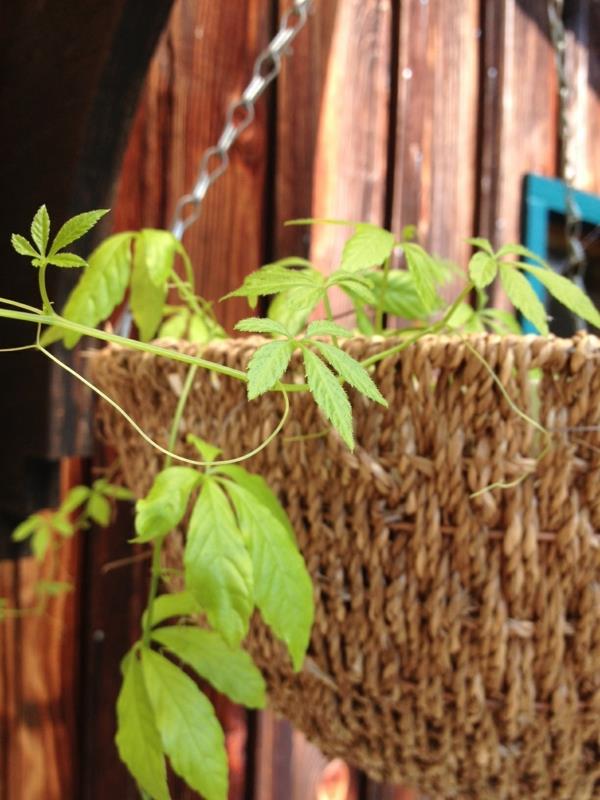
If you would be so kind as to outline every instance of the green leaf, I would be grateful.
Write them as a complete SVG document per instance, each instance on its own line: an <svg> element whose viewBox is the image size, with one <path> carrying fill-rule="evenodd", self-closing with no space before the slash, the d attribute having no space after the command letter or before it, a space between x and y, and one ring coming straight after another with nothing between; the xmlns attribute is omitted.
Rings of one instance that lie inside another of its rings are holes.
<svg viewBox="0 0 600 800"><path fill-rule="evenodd" d="M91 491L89 487L80 485L81 486L76 486L71 489L61 504L60 511L64 514L70 514L85 502L86 502L89 497Z"/></svg>
<svg viewBox="0 0 600 800"><path fill-rule="evenodd" d="M312 312L324 294L324 290L301 287L279 293L274 298L270 304L268 312L268 318L281 323L286 329L290 336L295 336L303 330Z"/></svg>
<svg viewBox="0 0 600 800"><path fill-rule="evenodd" d="M498 265L494 256L491 256L486 252L480 250L471 257L468 268L470 277L473 283L477 288L482 289L492 283L496 276L498 269Z"/></svg>
<svg viewBox="0 0 600 800"><path fill-rule="evenodd" d="M51 516L50 520L50 524L54 532L58 533L65 538L70 538L75 534L76 530L74 525L60 508L59 511Z"/></svg>
<svg viewBox="0 0 600 800"><path fill-rule="evenodd" d="M235 326L235 330L247 332L266 334L280 335L288 337L289 333L283 325L275 320L254 317L241 320Z"/></svg>
<svg viewBox="0 0 600 800"><path fill-rule="evenodd" d="M202 344L219 339L227 338L227 334L219 324L208 314L196 314L191 315L188 334L189 341Z"/></svg>
<svg viewBox="0 0 600 800"><path fill-rule="evenodd" d="M163 469L157 476L147 496L136 503L135 528L137 535L135 542L146 542L164 536L173 530L183 518L192 492L202 478L201 474L189 467L174 466Z"/></svg>
<svg viewBox="0 0 600 800"><path fill-rule="evenodd" d="M49 255L54 256L61 250L68 245L84 236L90 229L94 227L103 216L108 213L109 209L99 209L79 214L66 221L55 236Z"/></svg>
<svg viewBox="0 0 600 800"><path fill-rule="evenodd" d="M251 400L271 389L276 382L283 376L289 363L295 344L288 340L275 340L259 347L252 356L248 365L248 398Z"/></svg>
<svg viewBox="0 0 600 800"><path fill-rule="evenodd" d="M189 323L190 314L188 308L183 308L162 323L158 333L159 338L173 338L179 340L183 339Z"/></svg>
<svg viewBox="0 0 600 800"><path fill-rule="evenodd" d="M160 737L156 724L154 714L146 688L141 664L135 652L130 652L123 660L121 667L123 678L123 682L117 701L117 720L118 728L115 740L120 757L141 789L155 800L170 800L165 761Z"/></svg>
<svg viewBox="0 0 600 800"><path fill-rule="evenodd" d="M369 375L366 369L357 361L338 347L322 342L314 342L315 346L326 360L345 381L365 396L386 407L389 405Z"/></svg>
<svg viewBox="0 0 600 800"><path fill-rule="evenodd" d="M479 237L469 237L466 241L473 246L483 251L490 256L494 258L494 252L492 247L490 243L487 239Z"/></svg>
<svg viewBox="0 0 600 800"><path fill-rule="evenodd" d="M18 234L11 234L11 243L15 251L19 254L30 257L36 258L40 255L38 253L26 238Z"/></svg>
<svg viewBox="0 0 600 800"><path fill-rule="evenodd" d="M83 258L71 253L61 253L59 254L48 258L46 263L65 268L72 268L87 267L87 262Z"/></svg>
<svg viewBox="0 0 600 800"><path fill-rule="evenodd" d="M499 260L509 255L516 255L527 258L541 265L542 267L547 268L547 263L537 254L520 244L507 244L499 249L496 254L496 259Z"/></svg>
<svg viewBox="0 0 600 800"><path fill-rule="evenodd" d="M168 619L176 617L188 617L200 615L202 610L195 598L190 592L186 591L175 593L169 593L158 596L154 601L152 608L152 625L156 626ZM147 611L145 611L142 617L142 627L146 624Z"/></svg>
<svg viewBox="0 0 600 800"><path fill-rule="evenodd" d="M169 757L173 769L193 789L198 792L207 800L227 800L228 769L223 732L210 703L191 679L183 671L159 654L149 649L143 649L142 654L142 666L145 683L164 751Z"/></svg>
<svg viewBox="0 0 600 800"><path fill-rule="evenodd" d="M222 452L222 450L199 437L191 433L186 436L186 441L194 446L201 456L203 460L213 462Z"/></svg>
<svg viewBox="0 0 600 800"><path fill-rule="evenodd" d="M542 334L547 335L548 331L546 312L530 283L516 268L502 264L500 264L500 277L503 288L512 303L525 317L531 321Z"/></svg>
<svg viewBox="0 0 600 800"><path fill-rule="evenodd" d="M278 637L287 645L296 671L300 669L309 643L314 614L312 583L302 556L288 532L266 506L256 502L256 496L240 485L232 484L227 489L234 504L240 525L245 534L251 554L254 573L256 603L264 619Z"/></svg>
<svg viewBox="0 0 600 800"><path fill-rule="evenodd" d="M490 309L483 309L479 314L484 323L487 324L492 331L501 335L511 334L518 335L521 333L520 325L513 314L502 309L488 308Z"/></svg>
<svg viewBox="0 0 600 800"><path fill-rule="evenodd" d="M109 526L111 515L111 506L109 501L103 496L95 492L92 492L86 506L86 513L94 522L103 527Z"/></svg>
<svg viewBox="0 0 600 800"><path fill-rule="evenodd" d="M361 223L356 226L356 231L347 241L343 250L340 269L353 272L382 264L389 258L393 251L395 244L395 238L392 233L370 223Z"/></svg>
<svg viewBox="0 0 600 800"><path fill-rule="evenodd" d="M250 615L254 605L253 594L252 564L228 500L214 479L206 478L194 508L190 521L184 556L186 588L192 592L204 610L210 624L219 631L230 645L237 645L247 633Z"/></svg>
<svg viewBox="0 0 600 800"><path fill-rule="evenodd" d="M155 229L142 229L137 245L142 247L148 277L155 286L162 289L171 274L178 242L170 231Z"/></svg>
<svg viewBox="0 0 600 800"><path fill-rule="evenodd" d="M454 310L451 316L447 319L446 323L449 328L456 330L463 330L469 332L483 332L485 328L477 313L469 303L460 303Z"/></svg>
<svg viewBox="0 0 600 800"><path fill-rule="evenodd" d="M88 266L83 272L79 281L70 294L62 313L68 320L91 327L95 327L110 316L119 303L123 300L129 282L131 265L131 242L134 234L126 232L111 236L92 252L88 260ZM66 347L73 348L82 336L78 333L70 331L65 332L50 328L44 335L41 342L46 343L63 338Z"/></svg>
<svg viewBox="0 0 600 800"><path fill-rule="evenodd" d="M46 249L48 242L50 227L50 221L46 206L42 205L35 214L31 226L31 232L32 238L39 251L40 255L44 256L46 253Z"/></svg>
<svg viewBox="0 0 600 800"><path fill-rule="evenodd" d="M307 337L322 336L343 337L348 338L350 335L349 331L342 326L328 320L318 320L310 323L308 326L306 333Z"/></svg>
<svg viewBox="0 0 600 800"><path fill-rule="evenodd" d="M96 492L110 498L123 501L130 501L135 499L133 492L126 487L117 485L110 483L104 478L99 478L92 485L92 489Z"/></svg>
<svg viewBox="0 0 600 800"><path fill-rule="evenodd" d="M403 243L402 248L409 271L413 278L416 290L429 314L439 305L439 300L436 289L437 275L437 266L434 260L423 248L416 244L412 243Z"/></svg>
<svg viewBox="0 0 600 800"><path fill-rule="evenodd" d="M256 503L265 506L268 510L285 529L292 542L296 541L295 534L287 513L272 490L262 476L251 473L238 465L220 465L217 470L217 474L226 476L244 489L254 497Z"/></svg>
<svg viewBox="0 0 600 800"><path fill-rule="evenodd" d="M231 297L253 297L274 294L291 289L300 288L307 290L314 290L323 286L324 282L323 276L315 270L310 268L296 270L287 268L279 264L271 264L263 267L259 270L252 273L246 277L241 287L225 296L224 300Z"/></svg>
<svg viewBox="0 0 600 800"><path fill-rule="evenodd" d="M233 702L242 704L249 708L264 708L266 703L266 689L264 679L248 654L239 647L231 648L218 633L190 626L172 626L153 630L152 639L167 648L170 652L210 683L220 692L228 696Z"/></svg>
<svg viewBox="0 0 600 800"><path fill-rule="evenodd" d="M523 269L535 277L550 293L555 299L579 317L600 328L600 314L589 297L572 281L549 269L544 269L530 265L523 265Z"/></svg>
<svg viewBox="0 0 600 800"><path fill-rule="evenodd" d="M352 298L356 298L369 305L373 306L377 306L377 299L372 291L371 278L376 275L381 276L382 272L372 272L363 278L357 274L344 273L338 270L331 275L327 285L337 285Z"/></svg>
<svg viewBox="0 0 600 800"><path fill-rule="evenodd" d="M327 366L313 353L308 348L303 348L303 357L308 385L317 404L351 450L354 446L352 415L352 409L347 396L337 380Z"/></svg>
<svg viewBox="0 0 600 800"><path fill-rule="evenodd" d="M156 284L150 275L145 250L145 240L139 237L136 243L131 281L130 302L133 317L137 327L142 341L149 341L156 334L163 316L163 310L167 294L166 282L161 285Z"/></svg>
<svg viewBox="0 0 600 800"><path fill-rule="evenodd" d="M384 284L383 273L377 272L369 275L369 279L372 284L375 297L382 295L382 311L391 314L405 320L426 320L433 310L426 308L416 288L413 274L403 270L392 270L388 272L387 283Z"/></svg>
<svg viewBox="0 0 600 800"><path fill-rule="evenodd" d="M47 523L44 521L34 532L31 538L31 547L34 557L39 561L43 561L50 545L51 537L51 531Z"/></svg>
<svg viewBox="0 0 600 800"><path fill-rule="evenodd" d="M12 533L11 538L13 542L22 542L29 538L44 522L43 518L38 514L33 514L18 525Z"/></svg>

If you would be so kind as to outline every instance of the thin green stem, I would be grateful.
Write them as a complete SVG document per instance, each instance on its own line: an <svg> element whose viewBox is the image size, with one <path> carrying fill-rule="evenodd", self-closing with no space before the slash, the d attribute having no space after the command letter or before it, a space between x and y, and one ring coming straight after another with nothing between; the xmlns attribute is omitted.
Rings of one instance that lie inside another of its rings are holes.
<svg viewBox="0 0 600 800"><path fill-rule="evenodd" d="M153 618L153 606L158 592L160 577L160 566L162 549L166 536L156 539L153 543L151 578L142 635L143 646L148 647L150 643ZM194 365L189 368L177 405L170 428L168 447L170 453L166 456L164 464L165 469L172 465L173 454L176 444L180 425L198 367Z"/></svg>
<svg viewBox="0 0 600 800"><path fill-rule="evenodd" d="M44 314L41 310L35 307L16 301L6 298L0 298L0 303L18 308L38 314Z"/></svg>
<svg viewBox="0 0 600 800"><path fill-rule="evenodd" d="M402 351L421 338L426 335L438 333L444 329L457 309L465 300L469 296L474 286L469 282L450 307L444 316L436 323L419 331L413 336L400 343L378 353L360 362L363 367L367 368L385 359Z"/></svg>
<svg viewBox="0 0 600 800"><path fill-rule="evenodd" d="M171 453L165 457L165 468L171 466L173 459L172 454L175 449L180 425L183 414L193 383L198 367L194 365L189 368L178 402L171 427L167 448Z"/></svg>
<svg viewBox="0 0 600 800"><path fill-rule="evenodd" d="M45 279L47 264L42 263L38 270L38 280L40 295L42 300L42 304L44 312L52 315L54 314L50 300L47 291Z"/></svg>
<svg viewBox="0 0 600 800"><path fill-rule="evenodd" d="M327 320L333 323L334 319L331 304L328 296L328 292L326 290L323 297L323 302Z"/></svg>
<svg viewBox="0 0 600 800"><path fill-rule="evenodd" d="M238 457L214 462L210 462L191 459L177 454L159 444L149 436L121 406L104 392L73 369L55 356L39 343L37 348L51 360L82 383L99 396L124 418L143 439L151 446L166 456L170 456L173 459L194 466L204 467L213 465L225 465L241 463L260 452L276 437L286 421L290 407L286 390L280 389L284 398L285 409L282 418L271 434L259 445L253 450Z"/></svg>
<svg viewBox="0 0 600 800"><path fill-rule="evenodd" d="M32 313L8 310L0 308L0 318L15 319L26 322L44 325L52 325L59 328L76 332L83 336L89 336L96 339L119 345L126 348L148 353L182 363L196 366L247 383L248 379L245 372L212 361L146 342L142 342L124 337L105 331L89 327L66 319L57 314L49 315L40 312ZM307 392L309 387L305 384L293 384L278 382L273 389L288 392Z"/></svg>

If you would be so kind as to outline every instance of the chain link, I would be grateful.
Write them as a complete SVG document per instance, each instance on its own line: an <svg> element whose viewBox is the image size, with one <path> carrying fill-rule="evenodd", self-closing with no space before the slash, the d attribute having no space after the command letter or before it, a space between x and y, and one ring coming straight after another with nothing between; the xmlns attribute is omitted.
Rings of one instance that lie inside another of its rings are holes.
<svg viewBox="0 0 600 800"><path fill-rule="evenodd" d="M209 189L226 170L229 164L229 152L240 136L255 119L255 103L280 73L283 57L289 53L289 47L306 23L313 0L293 0L292 6L283 14L278 31L272 40L256 59L251 79L239 98L230 105L227 112L224 127L216 145L209 147L203 154L195 183L191 191L180 198L176 205L171 231L176 238L180 240L187 229L200 217L203 201Z"/></svg>
<svg viewBox="0 0 600 800"><path fill-rule="evenodd" d="M566 30L563 17L564 11L564 0L548 0L547 8L559 84L559 132L560 154L560 174L565 186L565 234L567 242L567 263L565 275L574 281L580 288L584 289L584 272L586 265L586 256L582 241L582 216L575 197L574 186L576 171L571 156L573 133L569 118L569 109L572 93L567 66L567 49ZM576 318L577 327L583 327L584 323Z"/></svg>

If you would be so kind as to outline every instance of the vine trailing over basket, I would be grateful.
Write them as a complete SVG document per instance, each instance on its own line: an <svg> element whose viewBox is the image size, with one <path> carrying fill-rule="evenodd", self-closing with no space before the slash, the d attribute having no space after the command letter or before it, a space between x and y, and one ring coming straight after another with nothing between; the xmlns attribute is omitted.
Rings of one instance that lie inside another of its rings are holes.
<svg viewBox="0 0 600 800"><path fill-rule="evenodd" d="M287 648L294 670L302 670L314 616L311 580L284 508L261 476L249 473L239 463L265 447L281 430L289 411L288 393L310 392L330 427L325 431L354 447L352 409L346 387L351 387L372 402L388 405L372 377L373 367L427 334L449 331L460 333L489 330L501 334L520 330L511 314L488 307L487 289L498 276L513 305L543 333L549 332L545 311L526 275L532 276L566 307L597 327L600 316L587 296L521 245L509 245L494 251L487 240L475 238L466 282L454 302L444 303L439 289L460 274L452 265L428 255L414 240L414 228L405 228L399 241L392 233L372 224L327 220L298 220L295 224L345 224L353 227L337 268L326 277L304 258L285 258L251 273L229 297L245 297L254 309L258 298L273 296L267 317L241 319L236 330L265 336L244 372L152 342L155 337L185 339L199 346L226 336L207 301L196 295L192 266L183 245L166 231L148 229L109 236L86 260L65 250L98 223L105 210L82 213L65 222L50 244L50 219L44 205L34 214L30 239L14 234L12 246L38 269L40 308L0 297L0 316L34 324L37 336L30 345L91 386L47 349L56 341L73 348L84 335L188 364L188 370L171 424L167 446L155 442L113 401L98 390L166 458L146 497L136 501L134 544L152 547L151 579L147 606L140 622L140 637L122 661L123 682L117 705L117 748L145 798L169 799L166 763L207 800L221 800L227 796L227 765L223 734L212 706L187 672L191 671L237 702L257 709L266 703L265 680L242 646L255 608ZM285 411L279 425L252 453L226 460L218 448L192 435L187 437L198 457L190 459L175 452L183 413L198 369L213 371L246 382L249 402L270 390L282 393ZM102 478L89 487L74 487L56 511L37 512L22 523L12 535L16 541L28 541L36 558L51 568L38 588L42 600L71 588L55 580L57 557L61 542L92 522L102 526L110 522L110 500L130 498L129 491ZM355 333L332 318L330 293L341 290L350 299L360 335L390 337L389 346L359 363L339 343ZM183 592L159 595L165 537L182 524L186 529ZM48 266L84 270L60 315L54 310L45 285ZM99 327L127 297L139 338L129 339ZM285 379L295 352L300 355L305 378ZM547 435L541 425L512 404L513 410ZM319 303L323 305L327 319L310 321ZM0 605L1 617L25 613ZM508 400L512 403L491 366L486 365ZM178 304L168 303L171 290L178 294Z"/></svg>

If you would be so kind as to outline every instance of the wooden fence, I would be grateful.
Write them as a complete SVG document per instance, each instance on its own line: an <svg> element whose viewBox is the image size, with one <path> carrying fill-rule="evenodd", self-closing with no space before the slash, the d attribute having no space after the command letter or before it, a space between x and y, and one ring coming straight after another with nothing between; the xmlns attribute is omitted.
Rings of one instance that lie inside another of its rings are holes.
<svg viewBox="0 0 600 800"><path fill-rule="evenodd" d="M470 252L465 238L478 233L497 242L519 239L521 182L526 171L554 175L557 163L557 84L545 2L537 0L316 0L314 13L274 89L259 103L256 119L234 149L229 170L210 191L199 221L184 239L194 261L200 293L217 300L263 262L288 254L308 255L325 268L335 263L341 244L335 229L283 227L284 220L312 215L369 220L400 228L416 223L420 242L442 255L464 264ZM131 520L123 508L110 531L88 535L68 549L63 571L78 587L74 594L53 604L46 618L0 623L0 799L5 800L136 798L136 793L113 749L114 703L119 684L119 661L138 629L148 569L145 562L110 568L128 555ZM192 186L202 151L218 138L227 105L246 84L256 54L267 43L288 0L249 0L233 3L204 0L177 0L147 78L113 204L115 230L168 225L177 198ZM218 698L231 760L231 800L400 800L411 793L377 785L337 763L324 776L325 760L294 730L268 713L252 716ZM568 49L575 90L571 109L575 138L573 151L578 187L600 193L600 4L594 0L568 3ZM0 563L0 595L29 603L36 570L28 558ZM219 317L229 329L244 310L243 303L230 302L219 307ZM65 488L91 468L71 459L62 466ZM180 787L173 794L178 800L192 796Z"/></svg>

